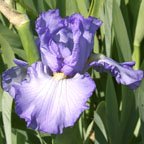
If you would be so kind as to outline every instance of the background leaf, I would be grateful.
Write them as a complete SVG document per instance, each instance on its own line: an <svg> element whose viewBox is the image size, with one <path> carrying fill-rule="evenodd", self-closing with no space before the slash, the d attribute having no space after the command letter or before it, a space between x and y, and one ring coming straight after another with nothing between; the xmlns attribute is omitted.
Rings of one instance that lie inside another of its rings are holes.
<svg viewBox="0 0 144 144"><path fill-rule="evenodd" d="M106 110L107 124L109 136L110 140L109 138L110 143L114 144L119 142L119 134L120 136L119 129L119 118L118 114L119 114L118 110L118 106L117 101L116 94L113 82L111 77L109 76L107 81L106 94Z"/></svg>
<svg viewBox="0 0 144 144"><path fill-rule="evenodd" d="M12 144L12 140L11 129L12 131L11 126L11 117L12 103L12 98L7 92L3 92L2 99L2 113L3 119L4 129L6 137L6 143L8 144Z"/></svg>
<svg viewBox="0 0 144 144"><path fill-rule="evenodd" d="M56 136L55 140L55 144L78 144L82 143L82 141L79 131L78 124L76 124L73 128L69 128L65 129L63 134L59 135Z"/></svg>
<svg viewBox="0 0 144 144"><path fill-rule="evenodd" d="M129 39L126 27L124 21L120 8L119 9L118 5L116 1L113 1L113 24L115 36L115 39L119 47L118 47L120 52L121 52L122 55L124 60L127 61L131 60L131 48ZM126 50L128 51L125 51Z"/></svg>
<svg viewBox="0 0 144 144"><path fill-rule="evenodd" d="M139 46L141 42L144 37L144 26L143 28L144 18L143 17L144 13L143 8L144 10L144 0L142 0L141 3L138 15L136 27L134 41L134 45Z"/></svg>

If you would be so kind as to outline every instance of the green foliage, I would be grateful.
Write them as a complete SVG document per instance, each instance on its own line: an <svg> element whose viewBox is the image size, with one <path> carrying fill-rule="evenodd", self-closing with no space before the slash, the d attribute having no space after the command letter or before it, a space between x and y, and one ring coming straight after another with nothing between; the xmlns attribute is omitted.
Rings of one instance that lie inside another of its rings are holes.
<svg viewBox="0 0 144 144"><path fill-rule="evenodd" d="M17 0L12 2L16 10L20 11L28 15L30 22L26 23L22 28L16 28L10 24L8 20L0 13L0 75L5 70L14 66L13 59L15 58L19 58L26 61L31 64L38 59L38 54L35 43L35 39L37 36L35 29L34 22L41 12L58 8L62 16L68 16L74 13L81 13L84 17L93 16L102 20L103 24L95 37L94 52L101 52L110 57L114 58L119 61L124 61L135 60L137 64L136 68L144 69L144 56L143 52L144 44L144 9L144 0ZM93 71L92 75L97 84L97 90L93 95L89 102L91 108L84 113L73 128L69 128L65 129L63 134L59 135L50 135L37 132L26 127L26 123L15 114L12 98L5 91L4 93L0 82L0 144L75 144L140 144L144 143L144 82L143 80L139 88L135 91L130 90L123 86L119 86L109 75L99 74Z"/></svg>
<svg viewBox="0 0 144 144"><path fill-rule="evenodd" d="M57 144L77 144L82 143L82 139L81 138L79 128L77 123L73 128L69 128L65 129L63 134L59 135L56 136L54 143Z"/></svg>
<svg viewBox="0 0 144 144"><path fill-rule="evenodd" d="M7 144L12 144L12 137L11 128L12 130L11 125L11 118L12 104L12 98L7 92L3 92L2 99L2 114L4 129L5 133L6 141Z"/></svg>

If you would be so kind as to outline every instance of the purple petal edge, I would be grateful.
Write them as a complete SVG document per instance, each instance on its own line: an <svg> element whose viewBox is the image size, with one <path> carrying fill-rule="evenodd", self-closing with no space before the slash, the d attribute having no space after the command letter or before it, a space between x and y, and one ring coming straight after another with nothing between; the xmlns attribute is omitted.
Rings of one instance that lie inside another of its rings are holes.
<svg viewBox="0 0 144 144"><path fill-rule="evenodd" d="M125 85L126 85L131 89L135 89L139 86L141 82L144 77L144 71L140 70L135 70L131 68L134 66L135 62L129 62L119 63L110 58L103 56L98 55L100 54L97 54L97 58L99 56L100 56L100 57L96 60L90 63L90 66L93 66L97 71L102 72L108 72L112 74L112 76L114 76L118 84L119 83Z"/></svg>
<svg viewBox="0 0 144 144"><path fill-rule="evenodd" d="M14 83L19 83L26 77L28 64L25 62L21 60L15 59L14 60L15 64L17 64L17 66L11 68L3 72L2 77L2 86L5 91L9 92L12 97L14 98L15 96L15 88L13 86Z"/></svg>

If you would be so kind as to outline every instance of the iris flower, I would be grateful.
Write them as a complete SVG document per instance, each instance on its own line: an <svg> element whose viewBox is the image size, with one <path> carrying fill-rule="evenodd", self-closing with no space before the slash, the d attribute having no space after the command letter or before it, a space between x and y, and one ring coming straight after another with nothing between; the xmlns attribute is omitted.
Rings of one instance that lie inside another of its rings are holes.
<svg viewBox="0 0 144 144"><path fill-rule="evenodd" d="M9 92L14 99L16 112L21 118L25 119L28 127L44 132L52 134L57 134L62 133L64 128L73 126L76 121L84 110L88 109L87 101L92 94L96 87L95 83L87 72L88 68L92 66L97 70L101 72L110 72L115 78L117 82L128 86L134 90L140 83L143 77L143 71L139 70L133 70L132 68L134 64L133 62L118 63L111 59L99 54L92 54L94 42L94 35L102 23L99 19L92 17L85 18L79 14L74 14L65 18L61 18L58 10L50 10L47 12L43 12L38 18L36 22L36 30L38 34L39 44L39 51L41 56L41 60L29 66L26 62L15 59L14 61L17 66L8 70L3 73L3 87L5 91Z"/></svg>

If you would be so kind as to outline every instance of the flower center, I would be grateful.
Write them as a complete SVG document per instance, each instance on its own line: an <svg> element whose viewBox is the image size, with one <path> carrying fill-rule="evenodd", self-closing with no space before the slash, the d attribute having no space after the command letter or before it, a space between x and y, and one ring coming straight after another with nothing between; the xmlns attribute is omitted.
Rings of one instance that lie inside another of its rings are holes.
<svg viewBox="0 0 144 144"><path fill-rule="evenodd" d="M63 73L55 73L54 72L53 77L58 80L66 79L68 77Z"/></svg>

